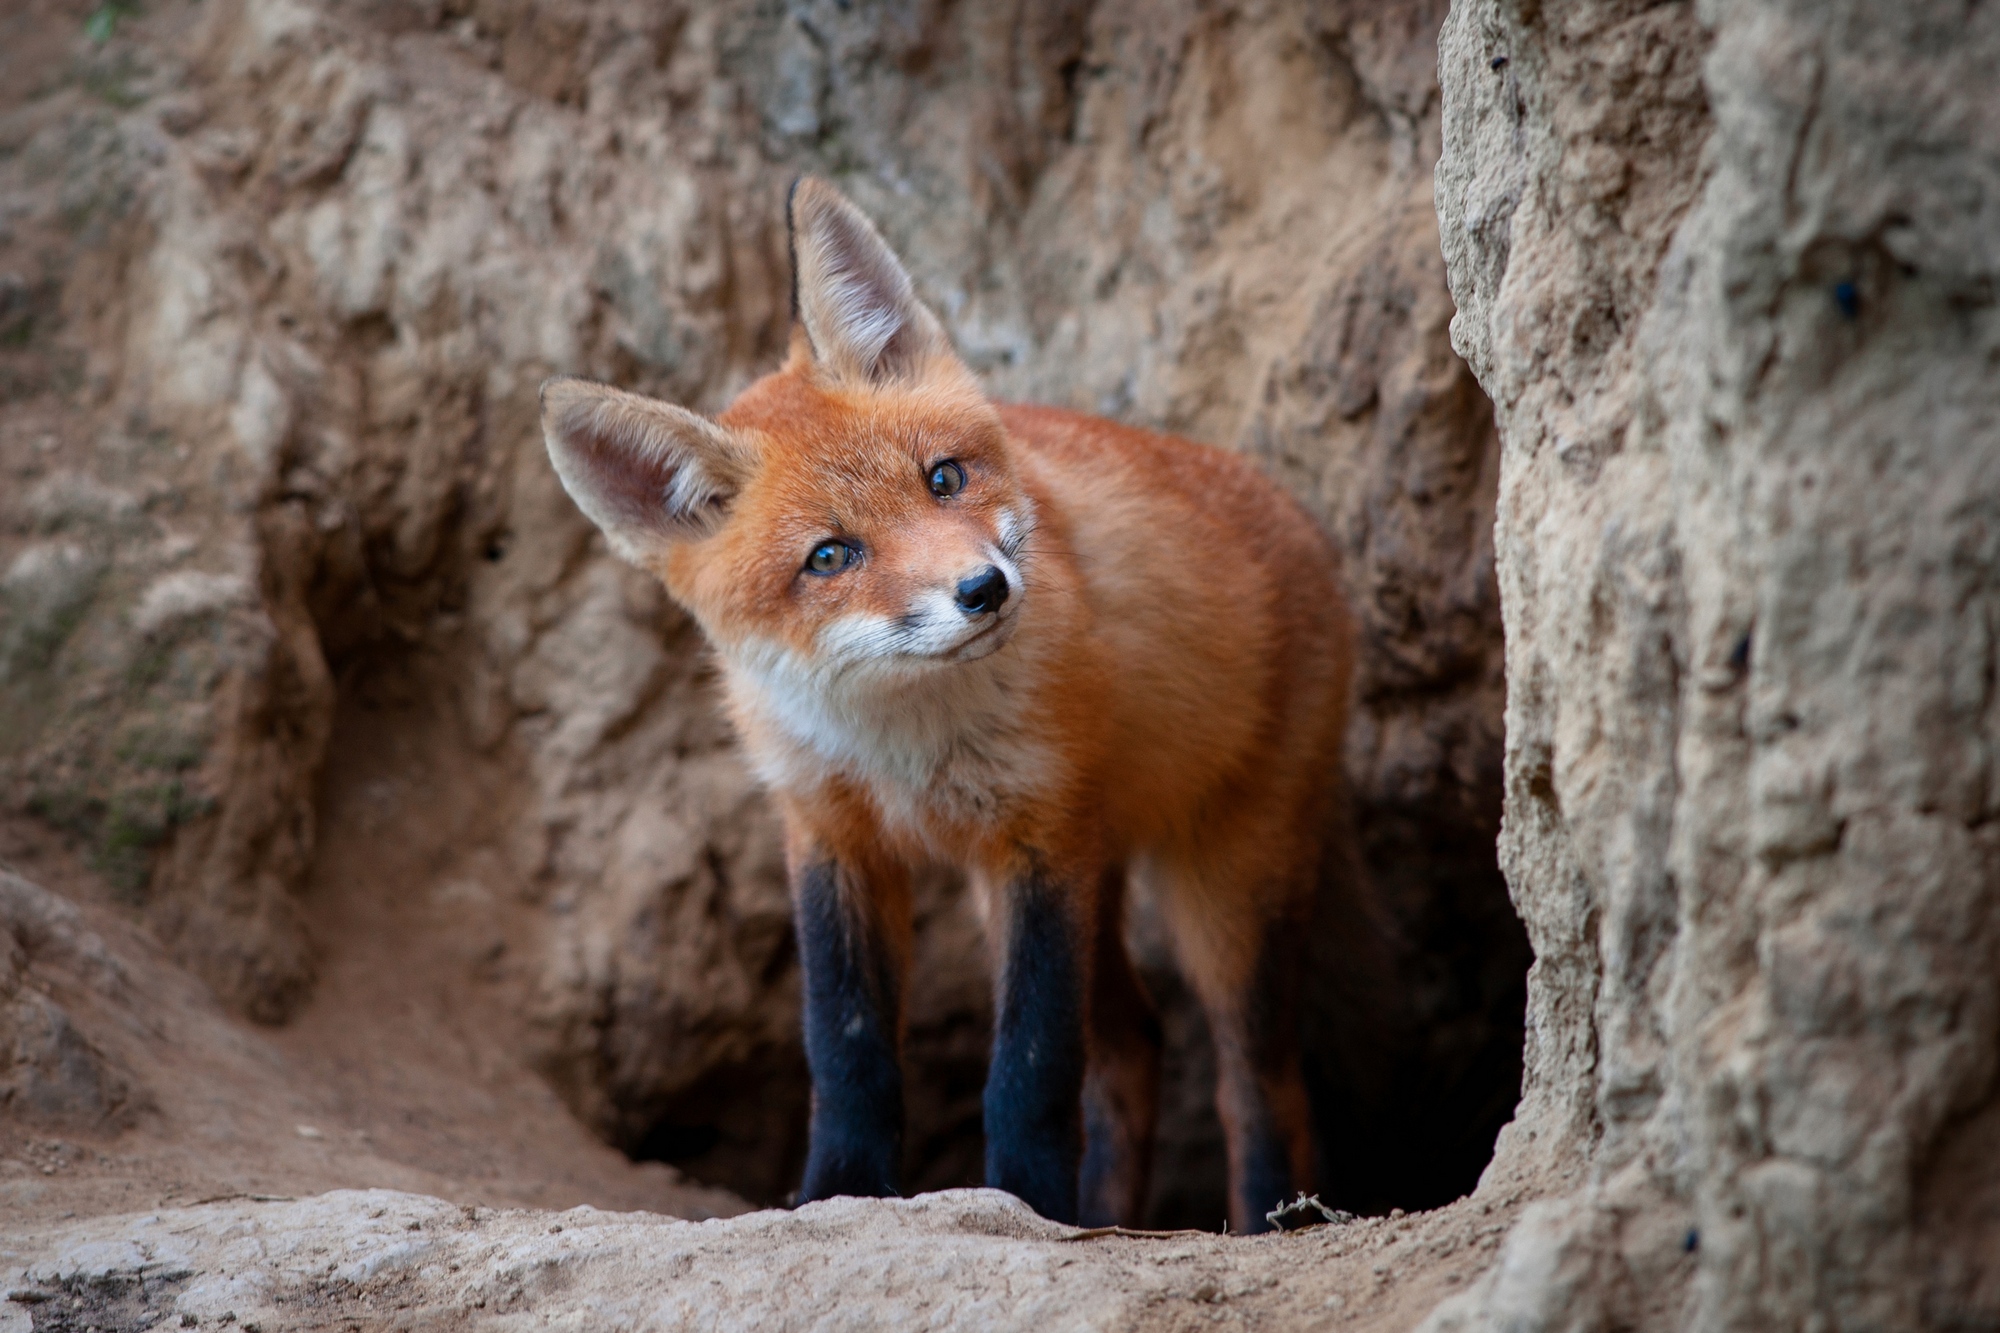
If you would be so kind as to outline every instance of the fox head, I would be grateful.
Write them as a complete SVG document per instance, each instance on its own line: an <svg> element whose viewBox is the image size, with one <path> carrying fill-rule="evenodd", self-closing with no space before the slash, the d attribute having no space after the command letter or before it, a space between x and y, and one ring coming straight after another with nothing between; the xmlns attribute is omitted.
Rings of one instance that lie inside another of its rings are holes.
<svg viewBox="0 0 2000 1333"><path fill-rule="evenodd" d="M550 456L564 487L621 556L659 575L726 657L742 665L784 663L787 676L899 678L948 669L992 654L1010 638L1026 597L1020 559L1034 519L997 415L872 223L832 186L807 177L794 186L788 208L794 268L794 326L788 359L712 420L684 408L580 379L553 379L542 389L542 422Z"/></svg>

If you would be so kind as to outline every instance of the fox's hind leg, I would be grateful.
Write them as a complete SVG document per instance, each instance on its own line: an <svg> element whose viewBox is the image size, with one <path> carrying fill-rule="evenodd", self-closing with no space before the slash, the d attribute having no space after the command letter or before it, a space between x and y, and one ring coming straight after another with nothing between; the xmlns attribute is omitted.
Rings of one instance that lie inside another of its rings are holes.
<svg viewBox="0 0 2000 1333"><path fill-rule="evenodd" d="M812 1087L808 1158L798 1199L801 1203L840 1195L894 1196L904 1131L903 1087L900 1065L901 1005L911 950L911 909L908 872L902 864L850 839L841 846L788 827L788 848L796 927L804 984L804 1037Z"/></svg>
<svg viewBox="0 0 2000 1333"><path fill-rule="evenodd" d="M1138 1226L1147 1190L1154 1140L1160 1075L1161 1029L1154 1007L1131 963L1123 938L1124 869L1117 866L1105 874L1099 891L1083 1103L1085 1146L1079 1181L1079 1224Z"/></svg>
<svg viewBox="0 0 2000 1333"><path fill-rule="evenodd" d="M1218 1066L1217 1105L1228 1151L1230 1226L1241 1233L1268 1230L1265 1214L1297 1192L1313 1190L1313 1148L1309 1105L1300 1066L1299 997L1309 902L1309 881L1294 883L1268 845L1246 848L1243 857L1203 857L1200 863L1170 869L1163 904L1181 964L1205 1011L1215 1045Z"/></svg>
<svg viewBox="0 0 2000 1333"><path fill-rule="evenodd" d="M1268 1230L1266 1214L1299 1192L1314 1189L1310 1109L1300 1067L1298 998L1304 924L1281 920L1268 925L1254 964L1229 994L1205 1006L1218 1060L1217 1108L1227 1139L1230 1163L1230 1209L1232 1229L1246 1233Z"/></svg>

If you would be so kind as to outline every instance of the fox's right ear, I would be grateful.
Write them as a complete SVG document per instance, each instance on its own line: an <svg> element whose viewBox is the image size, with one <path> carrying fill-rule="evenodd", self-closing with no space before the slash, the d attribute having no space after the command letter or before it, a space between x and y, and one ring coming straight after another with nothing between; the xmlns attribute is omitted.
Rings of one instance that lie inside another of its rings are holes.
<svg viewBox="0 0 2000 1333"><path fill-rule="evenodd" d="M940 323L917 298L909 274L866 216L830 184L809 176L795 181L787 205L794 284L794 314L804 328L815 361L835 378L865 384L918 377L942 364L958 364Z"/></svg>
<svg viewBox="0 0 2000 1333"><path fill-rule="evenodd" d="M637 563L672 542L702 537L717 527L753 464L749 450L725 428L683 408L582 379L556 378L541 386L541 415L547 448L558 478L581 510L603 530L617 554Z"/></svg>

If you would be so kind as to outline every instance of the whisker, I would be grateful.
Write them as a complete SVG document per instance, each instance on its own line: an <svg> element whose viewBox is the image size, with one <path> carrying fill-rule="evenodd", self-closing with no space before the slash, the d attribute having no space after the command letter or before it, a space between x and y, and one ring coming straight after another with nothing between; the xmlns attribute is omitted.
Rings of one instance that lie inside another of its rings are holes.
<svg viewBox="0 0 2000 1333"><path fill-rule="evenodd" d="M1023 554L1034 555L1057 555L1064 556L1087 563L1094 563L1094 558L1077 551L1065 548L1030 546L1021 548L1015 555Z"/></svg>

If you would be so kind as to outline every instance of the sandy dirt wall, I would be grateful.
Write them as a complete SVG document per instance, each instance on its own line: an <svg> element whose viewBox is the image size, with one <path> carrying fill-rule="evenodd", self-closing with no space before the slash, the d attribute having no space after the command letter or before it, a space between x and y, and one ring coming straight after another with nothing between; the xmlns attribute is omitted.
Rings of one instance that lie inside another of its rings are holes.
<svg viewBox="0 0 2000 1333"><path fill-rule="evenodd" d="M1455 6L1440 43L1445 112L1437 207L1458 312L1453 337L1494 399L1503 444L1498 532L1508 678L1504 867L1535 946L1524 1101L1492 1171L1569 1184L1526 1212L1492 1273L1430 1328L1988 1328L2000 1319L2000 1121L1994 1076L2000 1048L2000 847L1995 627L2000 624L2000 99L1987 72L2000 55L2000 15L1988 7L1922 3L1468 3Z"/></svg>

